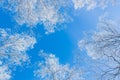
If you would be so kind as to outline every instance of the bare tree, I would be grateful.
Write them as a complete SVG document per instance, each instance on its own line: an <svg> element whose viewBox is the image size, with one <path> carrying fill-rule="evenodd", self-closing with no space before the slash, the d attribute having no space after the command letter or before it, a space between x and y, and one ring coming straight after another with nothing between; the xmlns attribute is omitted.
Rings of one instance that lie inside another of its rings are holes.
<svg viewBox="0 0 120 80"><path fill-rule="evenodd" d="M120 28L119 23L116 22L112 20L108 19L101 18L99 23L98 26L97 30L92 33L93 34L89 36L89 37L85 39L80 41L79 43L79 47L82 48L84 47L86 50L89 56L93 58L92 59L99 61L97 64L100 66L98 66L102 73L101 74L101 78L98 79L105 80L119 80L120 78Z"/></svg>

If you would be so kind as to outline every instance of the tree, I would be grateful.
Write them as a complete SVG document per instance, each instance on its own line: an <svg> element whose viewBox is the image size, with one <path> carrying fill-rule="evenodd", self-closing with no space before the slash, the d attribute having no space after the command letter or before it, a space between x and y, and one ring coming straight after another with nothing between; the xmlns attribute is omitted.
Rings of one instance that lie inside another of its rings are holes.
<svg viewBox="0 0 120 80"><path fill-rule="evenodd" d="M35 25L43 24L44 26L45 31L46 29L46 34L50 33L55 32L55 30L60 28L60 25L61 27L63 23L68 22L71 20L71 17L67 14L69 10L67 9L70 9L74 7L75 10L79 9L83 7L87 8L87 10L90 10L95 8L98 7L104 8L109 5L109 3L113 5L119 3L119 0L0 0L0 8L4 8L8 10L13 14L14 14L15 21L20 25L24 25L25 24L30 27L37 26Z"/></svg>
<svg viewBox="0 0 120 80"><path fill-rule="evenodd" d="M80 9L84 7L88 9L86 10L91 10L97 7L99 7L103 9L106 8L109 4L116 5L114 4L119 4L119 0L72 0L74 5L75 10L76 9Z"/></svg>
<svg viewBox="0 0 120 80"><path fill-rule="evenodd" d="M15 15L14 17L16 21L19 25L21 25L25 24L30 27L36 26L38 24L43 24L46 31L46 33L50 33L55 31L56 28L57 30L58 25L63 23L67 21L67 16L65 10L63 10L67 5L69 1L70 0L1 0L2 9L3 8L4 8L10 11ZM62 9L63 11L60 10Z"/></svg>
<svg viewBox="0 0 120 80"><path fill-rule="evenodd" d="M98 26L97 30L92 33L92 35L86 39L85 40L81 40L79 43L80 48L85 48L89 56L93 58L95 60L99 61L98 66L99 64L99 70L100 68L102 72L101 77L102 80L119 80L120 78L120 30L119 23L118 23L113 20L102 18L101 18L99 23Z"/></svg>
<svg viewBox="0 0 120 80"><path fill-rule="evenodd" d="M18 33L12 34L8 32L8 31L4 29L0 29L0 44L1 42L0 47L0 57L1 55L0 60L4 60L5 61L4 64L5 62L8 63L8 61L13 64L17 65L21 65L21 62L24 62L29 59L28 54L27 56L26 52L29 48L33 48L33 46L36 42L35 38L25 34L16 34Z"/></svg>
<svg viewBox="0 0 120 80"><path fill-rule="evenodd" d="M59 60L55 55L51 54L47 54L42 51L43 60L42 58L43 61L38 64L38 69L34 72L38 79L41 80L85 80L81 77L82 73L82 72L80 68L78 67L68 65L70 64L66 64L64 65L59 63Z"/></svg>
<svg viewBox="0 0 120 80"><path fill-rule="evenodd" d="M3 65L1 61L0 62L0 80L10 80L11 76L11 74L10 70L9 70L7 65Z"/></svg>
<svg viewBox="0 0 120 80"><path fill-rule="evenodd" d="M0 80L10 80L12 76L11 77L11 72L12 72L13 68L14 67L18 66L22 66L23 64L24 63L29 61L29 57L26 53L27 50L31 48L33 48L33 46L36 42L35 38L26 34L19 34L15 33L13 34L8 30L0 28ZM12 68L12 70L11 70L11 66Z"/></svg>

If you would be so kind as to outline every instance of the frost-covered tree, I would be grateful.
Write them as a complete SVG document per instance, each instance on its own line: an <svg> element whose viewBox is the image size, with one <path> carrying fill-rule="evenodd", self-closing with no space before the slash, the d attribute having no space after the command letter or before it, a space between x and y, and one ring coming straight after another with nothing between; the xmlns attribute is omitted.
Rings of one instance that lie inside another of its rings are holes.
<svg viewBox="0 0 120 80"><path fill-rule="evenodd" d="M84 7L88 9L86 10L91 10L95 8L99 7L103 9L110 5L111 3L111 5L120 4L120 1L118 0L72 0L74 5L75 10L76 9L80 9Z"/></svg>
<svg viewBox="0 0 120 80"><path fill-rule="evenodd" d="M1 0L1 4L0 2L2 8L4 8L12 12L15 16L14 16L17 23L21 25L25 24L32 27L37 25L38 24L43 24L45 29L47 33L54 32L55 29L57 29L57 26L62 23L63 23L67 20L67 16L65 10L64 10L66 7L69 1L70 0Z"/></svg>
<svg viewBox="0 0 120 80"><path fill-rule="evenodd" d="M3 65L1 60L0 63L0 80L10 80L11 76L11 74L10 70L9 70L7 65Z"/></svg>
<svg viewBox="0 0 120 80"><path fill-rule="evenodd" d="M14 14L14 17L17 23L20 25L26 24L27 26L31 27L41 24L45 25L44 26L45 31L46 29L46 33L51 33L55 31L55 30L61 28L59 27L63 25L62 24L66 22L71 20L71 19L68 14L67 14L69 10L67 10L68 8L72 10L71 8L74 7L75 11L77 9L79 9L83 7L87 8L87 10L90 10L95 8L98 7L104 8L110 4L114 5L115 4L119 4L120 1L118 0L0 0L0 8L4 8L10 11L11 11L12 14Z"/></svg>
<svg viewBox="0 0 120 80"><path fill-rule="evenodd" d="M87 52L87 54L95 60L99 62L98 64L99 66L99 70L100 68L102 72L101 75L101 79L104 80L119 80L120 78L120 24L113 20L109 19L101 18L99 23L98 26L97 30L92 33L92 35L90 35L85 39L80 41L79 44L80 48L85 48Z"/></svg>
<svg viewBox="0 0 120 80"><path fill-rule="evenodd" d="M82 71L79 67L73 66L68 65L70 64L60 64L59 60L55 55L51 54L47 54L42 51L41 53L42 53L43 58L42 59L43 61L38 64L38 69L34 71L35 76L39 79L37 80L84 80L82 77Z"/></svg>
<svg viewBox="0 0 120 80"><path fill-rule="evenodd" d="M0 28L0 80L10 80L12 76L11 73L13 69L14 71L13 67L20 66L24 65L22 64L29 61L29 57L26 53L27 50L33 48L33 46L36 42L35 38L26 34L19 34L15 33L13 34L8 30Z"/></svg>
<svg viewBox="0 0 120 80"><path fill-rule="evenodd" d="M21 65L21 62L24 62L29 59L28 55L26 53L27 50L31 48L33 48L33 46L36 42L35 38L31 36L24 34L20 34L14 33L16 34L12 34L9 32L7 32L7 30L0 28L0 44L1 42L0 47L0 60L2 60L7 63L10 62L11 64L20 65Z"/></svg>

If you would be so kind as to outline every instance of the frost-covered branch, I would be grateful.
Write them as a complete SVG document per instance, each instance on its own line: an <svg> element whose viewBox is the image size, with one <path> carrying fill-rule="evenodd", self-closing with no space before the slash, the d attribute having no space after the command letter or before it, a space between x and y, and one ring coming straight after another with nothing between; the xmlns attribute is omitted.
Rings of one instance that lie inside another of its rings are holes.
<svg viewBox="0 0 120 80"><path fill-rule="evenodd" d="M75 10L76 9L80 9L84 7L88 9L86 10L91 10L96 8L99 7L103 9L110 5L113 5L120 4L120 1L118 0L72 0L74 5Z"/></svg>
<svg viewBox="0 0 120 80"><path fill-rule="evenodd" d="M60 11L66 8L65 7L67 6L69 0L4 0L6 1L1 1L1 5L2 5L1 7L6 9L12 12L15 16L14 16L17 23L21 25L25 24L31 27L36 26L38 24L43 24L45 29L47 33L50 33L55 31L59 25L60 24L64 23L65 21L66 23L67 17L66 12L64 11Z"/></svg>
<svg viewBox="0 0 120 80"><path fill-rule="evenodd" d="M19 34L15 33L13 34L7 30L5 29L0 28L0 80L10 80L12 76L11 71L12 73L13 67L20 66L22 66L22 64L28 61L29 61L29 57L26 53L27 50L33 48L34 44L36 43L36 39L33 37L26 34ZM12 71L11 69L12 66Z"/></svg>
<svg viewBox="0 0 120 80"><path fill-rule="evenodd" d="M87 37L85 40L81 40L79 43L79 47L82 48L84 47L87 52L88 55L95 60L99 60L100 63L104 63L102 64L104 65L100 66L99 67L104 70L102 70L102 76L101 76L103 80L118 80L120 76L120 27L119 23L115 22L114 20L106 19L101 19L98 25L98 26L97 30L92 33L93 34L89 36L91 37Z"/></svg>
<svg viewBox="0 0 120 80"><path fill-rule="evenodd" d="M64 66L64 64L60 64L59 60L55 55L51 54L47 54L42 52L43 56L44 54L43 58L43 62L40 62L38 66L38 69L34 72L35 74L35 76L37 76L39 80L42 80L40 79L45 80L84 80L82 77L82 73L81 69L74 66L70 66L69 64L65 64Z"/></svg>
<svg viewBox="0 0 120 80"><path fill-rule="evenodd" d="M11 71L9 70L7 65L3 65L1 60L0 62L0 80L10 80L11 76Z"/></svg>
<svg viewBox="0 0 120 80"><path fill-rule="evenodd" d="M4 63L6 62L7 64L9 60L10 64L21 65L21 63L27 61L29 58L27 54L26 53L27 50L31 48L33 48L33 46L36 42L35 38L32 37L28 35L23 34L19 34L15 33L17 34L12 34L8 33L5 29L0 29L0 44L1 42L0 47L0 57L1 55L0 60L4 60L5 61Z"/></svg>

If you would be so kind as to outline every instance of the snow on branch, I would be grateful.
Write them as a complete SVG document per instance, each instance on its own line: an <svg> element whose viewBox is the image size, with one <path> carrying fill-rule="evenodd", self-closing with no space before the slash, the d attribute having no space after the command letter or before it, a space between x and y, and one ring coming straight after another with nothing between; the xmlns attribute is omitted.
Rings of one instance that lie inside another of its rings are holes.
<svg viewBox="0 0 120 80"><path fill-rule="evenodd" d="M41 79L44 80L84 80L82 77L82 70L81 69L74 66L70 66L69 64L60 64L59 59L53 54L47 54L42 51L42 56L43 54L42 58L43 56L43 61L38 64L38 69L34 71L36 77L41 80Z"/></svg>

